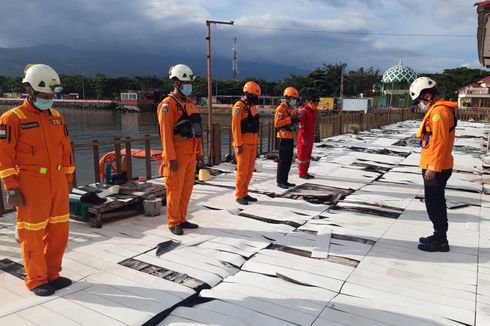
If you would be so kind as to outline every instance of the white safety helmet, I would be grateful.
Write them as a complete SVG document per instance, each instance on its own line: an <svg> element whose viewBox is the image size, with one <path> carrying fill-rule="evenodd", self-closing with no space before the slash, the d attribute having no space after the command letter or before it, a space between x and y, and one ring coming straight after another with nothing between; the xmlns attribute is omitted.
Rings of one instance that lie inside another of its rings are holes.
<svg viewBox="0 0 490 326"><path fill-rule="evenodd" d="M426 89L430 89L436 86L437 85L435 81L430 78L426 77L420 77L415 80L411 83L409 91L413 102L414 101L418 99L422 91Z"/></svg>
<svg viewBox="0 0 490 326"><path fill-rule="evenodd" d="M193 81L195 78L192 71L187 65L182 64L178 64L170 67L169 72L169 79L177 78L178 80L183 81Z"/></svg>
<svg viewBox="0 0 490 326"><path fill-rule="evenodd" d="M48 93L52 94L56 92L61 92L62 88L60 85L60 80L59 76L56 71L47 65L41 64L35 64L26 66L25 72L25 76L22 81L22 83L27 83L37 92Z"/></svg>

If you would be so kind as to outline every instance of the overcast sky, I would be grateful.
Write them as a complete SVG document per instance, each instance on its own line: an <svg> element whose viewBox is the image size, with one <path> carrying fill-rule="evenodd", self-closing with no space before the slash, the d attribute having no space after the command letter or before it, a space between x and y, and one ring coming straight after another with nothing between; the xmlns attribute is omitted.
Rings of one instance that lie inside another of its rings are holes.
<svg viewBox="0 0 490 326"><path fill-rule="evenodd" d="M418 72L436 72L446 68L464 66L479 67L476 40L477 18L474 0L251 0L244 1L202 0L25 0L18 1L0 0L1 15L0 22L0 47L23 47L38 44L62 44L73 48L85 50L112 50L149 53L180 53L205 56L205 19L234 20L236 26L217 26L212 29L213 55L231 59L234 36L238 38L238 56L241 61L261 61L288 65L311 69L323 64L346 62L350 69L373 66L382 70L397 63L400 59ZM376 35L387 34L471 35L467 37L424 36L396 36Z"/></svg>

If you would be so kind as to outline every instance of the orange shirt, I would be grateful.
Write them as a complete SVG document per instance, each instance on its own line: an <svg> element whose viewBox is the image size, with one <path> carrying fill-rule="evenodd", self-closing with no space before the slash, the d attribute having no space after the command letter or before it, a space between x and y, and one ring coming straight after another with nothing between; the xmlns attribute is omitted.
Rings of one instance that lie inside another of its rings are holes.
<svg viewBox="0 0 490 326"><path fill-rule="evenodd" d="M6 189L15 189L19 187L17 176L18 172L23 170L35 172L42 176L48 177L60 171L65 173L67 181L72 182L75 168L70 139L63 118L57 110L52 109L41 111L34 107L26 98L23 104L4 113L0 118L0 176Z"/></svg>
<svg viewBox="0 0 490 326"><path fill-rule="evenodd" d="M283 138L294 139L294 133L292 130L288 130L282 129L283 127L292 126L291 115L294 111L294 108L289 106L286 102L281 102L275 110L274 123L275 128L280 129L277 133L277 138Z"/></svg>
<svg viewBox="0 0 490 326"><path fill-rule="evenodd" d="M457 106L456 102L440 100L432 105L428 110L417 132L417 137L422 138L423 142L419 167L423 169L429 169L436 172L440 172L444 170L453 168L453 158L452 153L455 137L455 130L449 131L455 124L453 112ZM429 132L428 140L428 144L426 144L424 132L424 127L427 134Z"/></svg>
<svg viewBox="0 0 490 326"><path fill-rule="evenodd" d="M162 155L163 159L169 161L177 159L177 154L191 154L195 153L199 156L203 156L203 151L201 138L186 138L174 133L174 129L177 122L183 115L183 110L178 107L175 97L168 96L160 103L157 109L158 120L160 127L160 132L163 149ZM194 113L199 113L197 108L190 100L186 99L184 100L179 100L180 106L185 109L189 116Z"/></svg>
<svg viewBox="0 0 490 326"><path fill-rule="evenodd" d="M257 113L256 107L255 105L248 107L242 100L235 102L232 108L232 122L231 126L233 138L233 146L236 147L240 146L244 144L250 144L254 145L258 144L258 133L246 132L248 133L242 133L241 128L241 121L247 119L250 109L250 114L254 117Z"/></svg>

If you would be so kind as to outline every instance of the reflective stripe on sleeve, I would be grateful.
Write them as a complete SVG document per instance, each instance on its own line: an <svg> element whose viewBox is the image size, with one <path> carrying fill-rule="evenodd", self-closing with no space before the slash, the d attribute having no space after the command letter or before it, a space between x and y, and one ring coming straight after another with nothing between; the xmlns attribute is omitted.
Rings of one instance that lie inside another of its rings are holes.
<svg viewBox="0 0 490 326"><path fill-rule="evenodd" d="M0 173L0 179L3 179L13 175L15 175L17 174L17 170L14 168L6 168L8 169L1 170Z"/></svg>

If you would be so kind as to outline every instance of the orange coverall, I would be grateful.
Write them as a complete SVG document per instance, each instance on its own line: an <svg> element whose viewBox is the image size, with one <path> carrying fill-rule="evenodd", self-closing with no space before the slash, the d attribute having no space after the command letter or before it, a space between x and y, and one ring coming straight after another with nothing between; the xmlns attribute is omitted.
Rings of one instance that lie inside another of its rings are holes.
<svg viewBox="0 0 490 326"><path fill-rule="evenodd" d="M246 132L242 132L241 127L241 121L247 119L249 113L249 109L252 116L256 116L257 113L255 105L249 107L242 101L237 101L232 108L232 123L233 145L235 149L237 164L236 187L236 198L238 199L248 195L248 186L252 177L255 165L257 147L259 136L258 138L258 133ZM243 146L243 152L239 155L237 151L238 146Z"/></svg>
<svg viewBox="0 0 490 326"><path fill-rule="evenodd" d="M454 144L455 136L455 131L449 131L454 124L454 116L452 110L457 107L457 103L449 101L439 100L433 104L426 114L417 132L417 137L422 139L422 146L419 167L423 169L429 169L436 172L440 172L444 170L453 168L453 157L451 153ZM424 135L424 127L427 134L431 132L431 135Z"/></svg>
<svg viewBox="0 0 490 326"><path fill-rule="evenodd" d="M0 176L6 190L13 189L18 189L24 197L24 206L17 207L17 216L16 221L26 274L26 286L31 289L58 278L62 267L62 259L69 235L69 202L68 183L73 180L74 163L70 141L62 116L54 109L43 111L38 110L26 99L22 105L6 112L0 118L0 129L5 131L0 134Z"/></svg>
<svg viewBox="0 0 490 326"><path fill-rule="evenodd" d="M174 134L175 125L183 115L183 111L177 104L176 98L168 96L158 106L157 111L163 150L162 155L163 161L161 174L165 177L166 196L167 208L167 222L169 229L186 221L187 210L193 187L196 169L196 156L203 156L203 151L201 138L185 138L178 134ZM179 103L182 108L185 109L188 115L199 112L196 106L188 100ZM170 160L177 160L178 169L175 171L171 171L170 166Z"/></svg>
<svg viewBox="0 0 490 326"><path fill-rule="evenodd" d="M292 124L291 118L291 114L294 112L294 108L290 107L286 102L281 102L278 106L275 111L274 124L275 128L278 128L277 137L278 138L294 139L294 132L289 130L279 129L285 127Z"/></svg>

